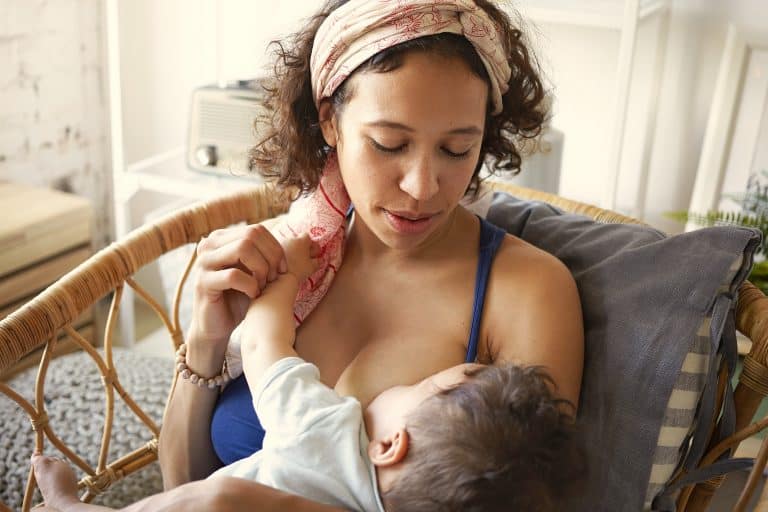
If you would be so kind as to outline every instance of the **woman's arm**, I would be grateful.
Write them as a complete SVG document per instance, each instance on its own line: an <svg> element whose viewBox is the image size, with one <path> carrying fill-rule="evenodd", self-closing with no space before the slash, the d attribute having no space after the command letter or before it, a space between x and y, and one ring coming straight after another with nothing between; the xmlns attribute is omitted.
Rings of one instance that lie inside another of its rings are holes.
<svg viewBox="0 0 768 512"><path fill-rule="evenodd" d="M221 465L213 449L210 433L212 414L219 389L210 390L206 387L199 387L187 380L177 377L177 382L166 406L158 446L158 455L165 489L171 489L188 482L205 478ZM215 375L220 371L221 365L215 370L195 365L192 355L188 351L187 358L190 367L205 375Z"/></svg>
<svg viewBox="0 0 768 512"><path fill-rule="evenodd" d="M344 509L314 502L252 481L233 477L210 478L210 488L215 500L215 507L208 509L223 512L252 512L256 503L258 512L344 512Z"/></svg>
<svg viewBox="0 0 768 512"><path fill-rule="evenodd" d="M228 340L234 328L242 321L250 301L259 295L269 281L274 280L286 267L282 247L263 225L249 225L215 231L198 243L196 267L199 271L194 286L192 322L187 335L187 365L191 371L203 377L213 377L221 372ZM178 378L164 414L158 449L165 489L207 476L220 465L214 451L210 437L210 425L218 391L196 386L189 381Z"/></svg>
<svg viewBox="0 0 768 512"><path fill-rule="evenodd" d="M232 477L218 477L182 485L169 491L154 495L122 509L123 512L163 512L167 511L192 512L207 512L211 511L222 512L282 512L286 511L305 512L344 512L342 509L312 502L302 498L244 479Z"/></svg>
<svg viewBox="0 0 768 512"><path fill-rule="evenodd" d="M580 301L575 281L566 266L555 257L519 240L508 237L499 252L495 261L488 292L489 302L485 320L491 359L495 361L506 361L520 364L543 366L555 381L557 395L569 401L578 408L584 357L584 334Z"/></svg>

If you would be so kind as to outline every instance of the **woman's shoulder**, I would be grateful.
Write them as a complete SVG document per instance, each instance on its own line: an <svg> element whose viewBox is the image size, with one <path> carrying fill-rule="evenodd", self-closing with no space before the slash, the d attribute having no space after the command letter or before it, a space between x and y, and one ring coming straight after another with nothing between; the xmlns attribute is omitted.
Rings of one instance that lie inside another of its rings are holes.
<svg viewBox="0 0 768 512"><path fill-rule="evenodd" d="M542 366L547 369L556 383L561 396L577 404L581 378L583 355L583 330L580 299L574 278L568 268L556 257L516 237L507 235L501 245L494 261L488 292L484 322L484 328L489 355L493 361L511 361L522 364Z"/></svg>
<svg viewBox="0 0 768 512"><path fill-rule="evenodd" d="M553 255L515 236L507 234L501 244L495 258L493 266L494 281L499 280L503 286L513 288L516 294L535 294L542 291L551 291L561 286L569 287L575 285L573 277L570 271L563 262Z"/></svg>

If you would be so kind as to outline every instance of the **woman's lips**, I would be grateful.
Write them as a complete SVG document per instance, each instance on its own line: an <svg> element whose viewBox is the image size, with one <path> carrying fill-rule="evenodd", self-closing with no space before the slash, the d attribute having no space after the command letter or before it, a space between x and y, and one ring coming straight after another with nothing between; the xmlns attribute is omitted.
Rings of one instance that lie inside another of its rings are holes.
<svg viewBox="0 0 768 512"><path fill-rule="evenodd" d="M405 234L417 234L422 233L430 228L437 214L410 214L398 212L393 212L385 209L384 212L389 224L398 232Z"/></svg>

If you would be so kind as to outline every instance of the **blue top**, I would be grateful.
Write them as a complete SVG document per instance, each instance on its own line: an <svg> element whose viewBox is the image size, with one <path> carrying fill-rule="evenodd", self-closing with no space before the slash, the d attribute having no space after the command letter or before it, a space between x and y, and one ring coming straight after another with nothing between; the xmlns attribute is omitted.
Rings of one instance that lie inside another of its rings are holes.
<svg viewBox="0 0 768 512"><path fill-rule="evenodd" d="M261 449L265 433L254 410L250 391L245 376L241 375L227 386L219 397L213 413L211 427L211 437L214 449L221 461L226 465L248 456ZM487 284L493 259L505 235L505 231L480 218L479 256L476 277L472 318L465 362L474 362L477 357L478 340Z"/></svg>

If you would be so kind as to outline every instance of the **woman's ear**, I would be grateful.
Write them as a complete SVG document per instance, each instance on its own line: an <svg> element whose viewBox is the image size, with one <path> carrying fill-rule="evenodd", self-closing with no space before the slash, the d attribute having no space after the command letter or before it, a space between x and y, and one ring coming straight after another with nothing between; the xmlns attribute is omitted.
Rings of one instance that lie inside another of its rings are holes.
<svg viewBox="0 0 768 512"><path fill-rule="evenodd" d="M409 438L407 430L401 428L391 435L381 440L373 440L369 443L368 450L368 454L374 466L381 467L392 466L402 461L408 453L409 445Z"/></svg>
<svg viewBox="0 0 768 512"><path fill-rule="evenodd" d="M332 103L328 100L322 100L318 109L320 127L324 138L329 147L336 147L338 140L338 132L334 110Z"/></svg>

